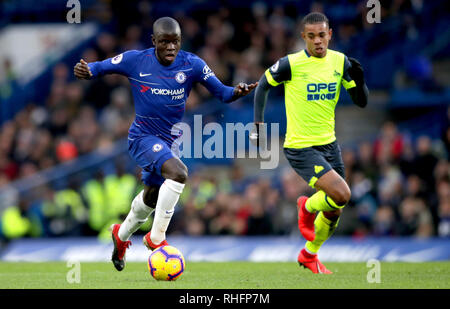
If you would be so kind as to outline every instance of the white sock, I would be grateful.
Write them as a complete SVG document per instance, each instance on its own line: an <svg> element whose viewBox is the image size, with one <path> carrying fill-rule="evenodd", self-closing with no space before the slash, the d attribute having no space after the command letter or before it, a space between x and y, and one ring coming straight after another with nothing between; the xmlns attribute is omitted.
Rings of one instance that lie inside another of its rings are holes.
<svg viewBox="0 0 450 309"><path fill-rule="evenodd" d="M122 223L118 233L119 239L123 241L127 241L130 237L142 224L146 222L148 218L154 209L146 205L143 201L143 189L134 199L131 205L130 211L123 223Z"/></svg>
<svg viewBox="0 0 450 309"><path fill-rule="evenodd" d="M158 244L165 240L166 236L166 232L171 219L173 215L175 206L178 201L179 197L183 190L185 185L181 183L168 179L166 179L160 188L157 203L156 205L154 219L151 231L151 240L154 244Z"/></svg>

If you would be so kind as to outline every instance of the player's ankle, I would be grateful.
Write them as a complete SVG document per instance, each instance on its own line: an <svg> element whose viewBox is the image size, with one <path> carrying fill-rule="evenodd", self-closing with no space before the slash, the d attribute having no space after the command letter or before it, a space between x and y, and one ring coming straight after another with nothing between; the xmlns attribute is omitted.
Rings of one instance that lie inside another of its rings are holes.
<svg viewBox="0 0 450 309"><path fill-rule="evenodd" d="M155 245L158 245L165 240L165 234L162 234L158 235L158 233L154 233L152 232L150 236L150 238L151 242Z"/></svg>
<svg viewBox="0 0 450 309"><path fill-rule="evenodd" d="M301 250L303 250L303 254L308 258L315 258L313 257L317 256L317 252L313 252L313 251L307 249L309 248L305 247Z"/></svg>

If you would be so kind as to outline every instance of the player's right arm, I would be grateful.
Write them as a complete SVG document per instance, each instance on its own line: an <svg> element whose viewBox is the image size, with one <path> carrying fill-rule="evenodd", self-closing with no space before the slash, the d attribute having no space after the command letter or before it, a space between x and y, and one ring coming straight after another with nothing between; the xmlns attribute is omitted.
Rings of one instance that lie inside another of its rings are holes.
<svg viewBox="0 0 450 309"><path fill-rule="evenodd" d="M74 75L79 79L89 79L96 78L102 76L106 74L120 74L125 76L129 76L131 71L137 64L136 58L138 54L138 51L128 51L111 58L106 59L106 60L88 63L82 59L75 65L74 70Z"/></svg>
<svg viewBox="0 0 450 309"><path fill-rule="evenodd" d="M237 86L233 87L227 86L222 83L215 75L213 71L208 66L205 61L197 56L195 58L194 71L196 75L196 80L206 87L215 97L226 103L230 103L236 100L241 97L248 95L257 85L257 83L252 84L248 84L241 82Z"/></svg>
<svg viewBox="0 0 450 309"><path fill-rule="evenodd" d="M264 125L264 111L267 101L268 94L271 88L275 87L286 81L291 80L291 70L288 56L285 56L277 61L274 65L267 69L261 77L255 90L254 101L254 126L250 136L251 142L257 146L265 147L266 139Z"/></svg>
<svg viewBox="0 0 450 309"><path fill-rule="evenodd" d="M80 62L77 63L74 68L74 75L79 79L90 79L93 75L89 67L87 62L83 59L81 59Z"/></svg>

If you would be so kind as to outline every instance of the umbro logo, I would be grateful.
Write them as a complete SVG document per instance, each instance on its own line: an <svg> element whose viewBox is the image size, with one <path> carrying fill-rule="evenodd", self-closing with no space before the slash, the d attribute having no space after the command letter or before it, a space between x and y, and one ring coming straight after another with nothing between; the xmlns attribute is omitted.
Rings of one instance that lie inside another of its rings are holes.
<svg viewBox="0 0 450 309"><path fill-rule="evenodd" d="M341 75L340 73L335 70L334 69L334 73L333 76L337 77Z"/></svg>
<svg viewBox="0 0 450 309"><path fill-rule="evenodd" d="M143 77L152 75L152 73L145 74L144 75L141 71L139 75L141 76L139 77Z"/></svg>

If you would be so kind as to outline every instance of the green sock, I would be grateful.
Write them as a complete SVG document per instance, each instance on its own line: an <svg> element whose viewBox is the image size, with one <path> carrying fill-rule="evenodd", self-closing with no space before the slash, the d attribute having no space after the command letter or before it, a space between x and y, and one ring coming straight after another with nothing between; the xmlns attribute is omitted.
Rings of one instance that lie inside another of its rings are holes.
<svg viewBox="0 0 450 309"><path fill-rule="evenodd" d="M320 190L319 190L309 198L308 199L305 205L306 209L311 213L314 213L320 211L334 211L342 208L346 205L342 206L338 206L331 198L326 195L324 191Z"/></svg>
<svg viewBox="0 0 450 309"><path fill-rule="evenodd" d="M321 211L317 216L314 222L315 230L315 237L314 241L307 241L305 247L310 253L317 253L324 242L331 237L335 230L338 224L339 220L335 221L332 221L325 217Z"/></svg>

